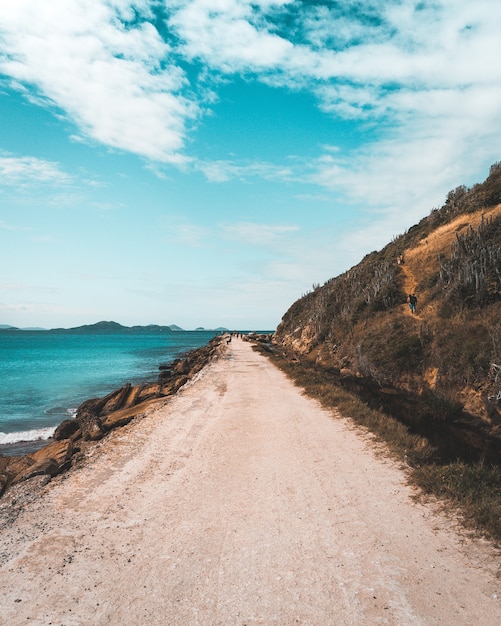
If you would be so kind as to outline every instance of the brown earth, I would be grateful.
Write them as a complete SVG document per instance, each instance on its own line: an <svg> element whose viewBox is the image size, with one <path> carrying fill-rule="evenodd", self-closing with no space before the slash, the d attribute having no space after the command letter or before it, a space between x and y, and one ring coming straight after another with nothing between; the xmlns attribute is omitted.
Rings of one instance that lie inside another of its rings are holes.
<svg viewBox="0 0 501 626"><path fill-rule="evenodd" d="M433 506L416 503L402 469L383 457L370 436L302 395L287 378L247 343L234 339L225 356L209 365L164 405L113 433L90 450L87 462L43 487L42 497L23 497L24 483L10 490L0 503L0 624L22 625L240 625L422 625L501 625L499 555L491 544L463 533L454 521L438 513Z"/></svg>
<svg viewBox="0 0 501 626"><path fill-rule="evenodd" d="M456 241L456 235L467 231L470 227L474 229L478 228L482 220L494 219L501 214L501 204L489 209L480 210L475 213L462 214L450 222L440 227L424 238L415 246L406 250L404 254L405 262L401 267L404 277L403 291L407 295L414 292L420 283L425 284L430 277L439 270L439 255L449 257L452 244ZM420 314L423 309L427 319L433 319L435 315L434 306L427 303L427 293L418 293L418 318L422 319ZM405 313L410 314L409 307L405 305Z"/></svg>

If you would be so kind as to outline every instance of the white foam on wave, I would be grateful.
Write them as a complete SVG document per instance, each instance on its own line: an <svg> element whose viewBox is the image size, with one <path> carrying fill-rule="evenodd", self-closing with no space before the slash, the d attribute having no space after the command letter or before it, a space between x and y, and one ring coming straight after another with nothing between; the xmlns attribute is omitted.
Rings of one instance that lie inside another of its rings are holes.
<svg viewBox="0 0 501 626"><path fill-rule="evenodd" d="M54 433L56 427L48 427L46 428L35 429L26 431L21 431L10 433L6 433L0 432L0 445L5 444L12 444L20 442L29 442L49 439Z"/></svg>

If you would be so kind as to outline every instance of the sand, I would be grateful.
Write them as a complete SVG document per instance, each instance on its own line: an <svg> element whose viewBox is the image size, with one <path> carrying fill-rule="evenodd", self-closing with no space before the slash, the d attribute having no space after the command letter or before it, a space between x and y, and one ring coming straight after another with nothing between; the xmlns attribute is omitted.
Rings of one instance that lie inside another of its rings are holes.
<svg viewBox="0 0 501 626"><path fill-rule="evenodd" d="M303 396L267 359L252 351L250 344L234 339L226 356L208 366L192 383L154 412L116 432L95 448L88 462L47 485L40 496L21 505L6 497L0 503L0 624L61 625L296 625L501 625L499 557L491 543L470 536L428 504L417 503L401 468L383 456L371 437L345 419L321 408L316 402Z"/></svg>

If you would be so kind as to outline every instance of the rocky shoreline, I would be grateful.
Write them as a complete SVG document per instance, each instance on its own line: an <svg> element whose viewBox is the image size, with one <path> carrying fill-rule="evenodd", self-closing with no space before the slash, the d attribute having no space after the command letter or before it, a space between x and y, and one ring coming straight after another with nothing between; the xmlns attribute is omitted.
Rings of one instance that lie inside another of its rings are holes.
<svg viewBox="0 0 501 626"><path fill-rule="evenodd" d="M115 429L124 426L134 419L143 415L156 404L173 395L207 365L213 359L218 357L224 349L226 342L224 337L218 336L212 339L208 345L191 351L171 363L159 366L160 372L157 381L134 386L129 383L101 398L90 399L79 405L75 419L64 420L56 429L50 443L33 452L18 456L8 456L0 454L0 497L12 487L30 481L35 485L46 484L55 476L66 471L77 461L83 458L87 449Z"/></svg>

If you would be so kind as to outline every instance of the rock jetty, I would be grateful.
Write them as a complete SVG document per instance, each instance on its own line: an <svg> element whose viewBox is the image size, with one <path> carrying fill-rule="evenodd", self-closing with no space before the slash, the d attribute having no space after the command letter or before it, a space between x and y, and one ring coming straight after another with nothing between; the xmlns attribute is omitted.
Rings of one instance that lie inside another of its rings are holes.
<svg viewBox="0 0 501 626"><path fill-rule="evenodd" d="M159 367L160 372L157 381L135 386L128 383L102 398L89 399L79 406L75 418L63 421L56 429L50 443L35 452L21 456L12 456L0 455L0 497L11 487L38 477L34 484L45 484L54 476L68 470L79 453L94 442L103 439L112 430L127 424L132 420L143 415L157 403L174 394L223 351L226 344L222 336L212 338L207 346L188 352L181 358Z"/></svg>

